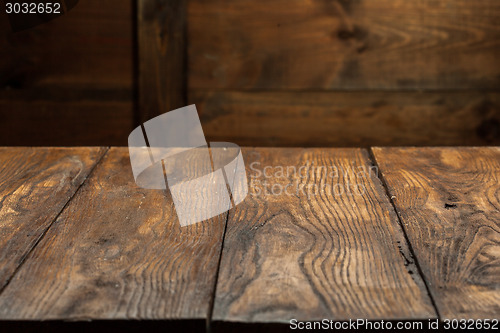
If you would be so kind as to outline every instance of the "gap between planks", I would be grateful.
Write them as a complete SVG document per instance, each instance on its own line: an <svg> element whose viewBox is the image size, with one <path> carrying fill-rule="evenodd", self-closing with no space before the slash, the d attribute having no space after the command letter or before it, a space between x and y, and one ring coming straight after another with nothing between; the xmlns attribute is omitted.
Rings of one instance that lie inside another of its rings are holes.
<svg viewBox="0 0 500 333"><path fill-rule="evenodd" d="M224 224L224 228L222 236L220 249L216 272L215 276L214 283L212 290L212 298L210 299L208 313L206 320L206 333L212 333L212 325L213 321L212 319L216 296L217 287L222 259L222 252L224 247L224 243L227 230L227 226L229 221L229 217L232 210L229 210L226 215L226 219Z"/></svg>
<svg viewBox="0 0 500 333"><path fill-rule="evenodd" d="M369 157L372 164L377 167L378 171L377 177L381 183L385 191L385 194L388 198L394 211L395 211L398 221L398 223L401 229L403 234L412 258L416 268L423 282L428 296L439 320L443 319L442 318L434 298L432 294L427 280L426 279L420 264L418 260L403 223L403 221L393 199L391 195L386 181L382 173L379 165L373 151L373 147L369 147Z"/></svg>
<svg viewBox="0 0 500 333"><path fill-rule="evenodd" d="M28 258L44 237L55 222L68 206L70 203L93 173L95 169L99 166L104 158L107 154L110 148L109 146L105 147L100 147L105 150L92 167L82 182L68 199L59 212L55 216L52 220L47 227L36 240L33 245L23 256L14 271L8 279L5 284L0 290L0 295L1 295L22 267Z"/></svg>
<svg viewBox="0 0 500 333"><path fill-rule="evenodd" d="M4 291L14 277L37 246L47 233L59 216L64 212L66 208L80 191L82 187L92 175L99 166L109 151L110 147L104 147L105 150L96 162L84 180L78 187L53 219L45 231L43 232L30 249L22 258L20 263L5 285L0 291L0 295ZM417 260L412 246L408 238L407 233L404 227L400 216L388 191L387 185L382 175L377 174L377 178L381 183L386 195L391 203L391 207L395 212L401 229L410 252L412 256L420 277L424 283L427 293L432 303L434 310L438 316L438 318L441 318L433 297L429 289L428 284L422 272L420 265ZM212 292L212 297L209 304L208 315L206 319L206 326L207 332L212 332L212 318L215 303L215 299L223 251L225 244L225 238L227 230L227 226L231 212L228 212L224 226L219 255L216 274ZM368 150L369 154L369 162L373 165L380 169L371 148Z"/></svg>
<svg viewBox="0 0 500 333"><path fill-rule="evenodd" d="M381 176L379 166L374 157L371 147L359 147L366 151L367 161L370 165L378 168L377 176L375 177L383 189L382 195L385 195L390 203L390 209L393 209L396 214L398 224L404 238L407 248L400 248L400 252L404 260L408 263L407 269L411 274L411 268L415 269L418 276L425 289L425 292L429 298L432 308L439 320L441 318L434 300L428 286L428 282L427 282L419 264L416 259L413 248L403 227L401 218L388 191L387 187L382 174ZM234 214L233 210L229 211L226 217L226 222L224 226L224 230L218 264L213 291L213 298L210 303L209 316L207 319L207 332L213 332L213 327L217 321L213 317L217 291L217 287L219 279L223 253L226 245L226 235L231 214ZM405 250L409 251L411 253L405 253ZM251 149L257 147L247 147ZM406 258L409 254L410 258Z"/></svg>

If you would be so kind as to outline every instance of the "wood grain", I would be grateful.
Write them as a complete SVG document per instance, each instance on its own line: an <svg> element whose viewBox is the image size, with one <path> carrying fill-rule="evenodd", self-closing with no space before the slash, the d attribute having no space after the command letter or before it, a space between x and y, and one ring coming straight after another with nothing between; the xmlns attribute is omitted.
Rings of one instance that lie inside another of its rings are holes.
<svg viewBox="0 0 500 333"><path fill-rule="evenodd" d="M132 1L114 0L104 1L82 0L68 13L49 22L27 30L13 33L3 12L0 15L0 100L0 145L124 145L133 123L134 85L133 78L133 46ZM73 137L60 133L73 131ZM41 130L40 119L45 131ZM11 136L7 137L4 132L9 132Z"/></svg>
<svg viewBox="0 0 500 333"><path fill-rule="evenodd" d="M413 264L395 213L374 171L369 175L370 162L366 151L361 149L315 149L257 148L244 150L250 192L248 197L229 214L214 305L213 320L217 322L265 322L288 323L290 319L307 320L363 318L375 319L418 318L431 318L436 316L420 277Z"/></svg>
<svg viewBox="0 0 500 333"><path fill-rule="evenodd" d="M112 148L92 175L67 207L0 296L0 318L5 319L132 319L207 319L214 286L226 215L183 228L179 225L170 194L162 191L140 189L134 184L127 148Z"/></svg>
<svg viewBox="0 0 500 333"><path fill-rule="evenodd" d="M139 106L141 123L152 118L157 115L182 107L186 105L186 0L138 0L138 31L139 53Z"/></svg>
<svg viewBox="0 0 500 333"><path fill-rule="evenodd" d="M442 318L498 318L500 309L500 148L374 148L373 151L387 184L418 260Z"/></svg>
<svg viewBox="0 0 500 333"><path fill-rule="evenodd" d="M303 90L430 89L498 89L500 85L500 31L500 3L495 0L428 0L416 1L394 0L359 0L355 1L335 0L271 0L265 4L244 0L231 1L217 0L211 1L191 0L188 9L189 33L189 89L260 90Z"/></svg>
<svg viewBox="0 0 500 333"><path fill-rule="evenodd" d="M0 291L4 288L13 274L28 254L47 230L68 201L74 194L103 155L106 150L98 148L0 148L0 276Z"/></svg>
<svg viewBox="0 0 500 333"><path fill-rule="evenodd" d="M189 97L189 102L196 104L201 118L205 134L210 141L229 141L244 145L267 146L351 146L355 147L377 145L500 145L500 94L492 92L349 92L281 92L193 91Z"/></svg>

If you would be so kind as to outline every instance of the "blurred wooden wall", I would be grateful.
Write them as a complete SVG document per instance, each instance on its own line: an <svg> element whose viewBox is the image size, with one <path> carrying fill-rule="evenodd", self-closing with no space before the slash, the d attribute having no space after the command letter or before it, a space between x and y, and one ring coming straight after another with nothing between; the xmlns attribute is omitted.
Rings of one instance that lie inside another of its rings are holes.
<svg viewBox="0 0 500 333"><path fill-rule="evenodd" d="M102 145L113 144L126 145L128 135L133 128L135 96L133 46L134 31L132 1L116 0L81 0L75 8L61 17L37 27L15 33L11 32L7 18L4 13L0 12L0 116L0 145Z"/></svg>
<svg viewBox="0 0 500 333"><path fill-rule="evenodd" d="M228 137L242 144L279 145L468 145L500 143L500 2L496 0L274 0L263 2L255 1L191 0L188 6L188 90L189 102L197 103L202 111L206 135L220 140Z"/></svg>
<svg viewBox="0 0 500 333"><path fill-rule="evenodd" d="M230 141L243 145L285 146L450 145L499 145L500 139L500 2L496 0L226 0L138 0L137 6L133 1L113 0L102 1L84 0L63 17L39 27L15 34L9 33L1 41L0 144L45 145L126 145L129 131L141 122L183 105L195 103L199 110L207 140Z"/></svg>

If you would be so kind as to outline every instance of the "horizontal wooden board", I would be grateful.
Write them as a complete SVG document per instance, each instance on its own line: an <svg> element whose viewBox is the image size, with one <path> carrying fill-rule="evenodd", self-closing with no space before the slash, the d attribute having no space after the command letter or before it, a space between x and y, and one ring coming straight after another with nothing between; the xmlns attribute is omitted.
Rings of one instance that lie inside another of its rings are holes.
<svg viewBox="0 0 500 333"><path fill-rule="evenodd" d="M366 150L354 149L247 148L243 149L250 191L246 199L229 214L217 285L213 316L213 321L289 323L290 319L307 320L365 318L369 319L432 318L436 316L422 281L411 261L411 257L396 215L370 162Z"/></svg>
<svg viewBox="0 0 500 333"><path fill-rule="evenodd" d="M410 241L429 287L442 318L458 318L469 319L474 318L495 319L500 313L500 148L374 148L373 151Z"/></svg>
<svg viewBox="0 0 500 333"><path fill-rule="evenodd" d="M197 105L202 121L205 134L211 141L230 141L242 145L265 146L354 146L389 145L398 146L413 145L500 145L500 94L484 92L332 92L235 92L193 91L189 97L189 102Z"/></svg>
<svg viewBox="0 0 500 333"><path fill-rule="evenodd" d="M89 145L115 144L122 146L127 145L127 138L133 128L133 111L129 102L120 101L86 100L68 100L58 101L38 100L26 101L14 100L8 101L0 100L0 144L12 146L31 146L50 145L54 146Z"/></svg>
<svg viewBox="0 0 500 333"><path fill-rule="evenodd" d="M87 177L104 153L106 149L98 148L0 148L0 263L0 292L6 286L16 269L21 265L28 254L52 224L54 220Z"/></svg>
<svg viewBox="0 0 500 333"><path fill-rule="evenodd" d="M62 88L66 87L94 89L100 87L132 89L133 71L133 18L131 1L111 0L105 2L97 0L81 1L70 11L57 19L30 29L14 33L10 29L7 18L2 14L0 42L0 88L21 89L38 88L48 85L58 85Z"/></svg>
<svg viewBox="0 0 500 333"><path fill-rule="evenodd" d="M226 218L225 214L209 220L182 228L179 224L170 194L160 190L143 189L136 186L132 173L127 148L112 148L59 217L0 296L0 319L18 320L23 319L45 320L54 319L142 319L207 319L212 297Z"/></svg>
<svg viewBox="0 0 500 333"><path fill-rule="evenodd" d="M264 90L414 89L500 89L500 4L497 0L427 0L417 1L395 0L358 0L354 1L336 0L271 0L264 3L245 0L225 1L190 0L188 9L189 71L189 89Z"/></svg>

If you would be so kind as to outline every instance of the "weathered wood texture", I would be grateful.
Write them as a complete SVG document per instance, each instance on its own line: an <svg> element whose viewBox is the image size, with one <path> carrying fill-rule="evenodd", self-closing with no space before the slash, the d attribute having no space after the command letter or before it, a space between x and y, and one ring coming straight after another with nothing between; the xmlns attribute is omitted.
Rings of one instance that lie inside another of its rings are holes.
<svg viewBox="0 0 500 333"><path fill-rule="evenodd" d="M203 92L195 91L190 94L188 102L197 104L206 137L212 141L221 141L228 140L243 145L268 146L349 146L392 145L471 145L500 144L500 94L484 92L308 92Z"/></svg>
<svg viewBox="0 0 500 333"><path fill-rule="evenodd" d="M138 0L138 26L139 56L139 99L140 119L142 123L157 115L182 107L186 105L186 77L187 73L186 60L186 0Z"/></svg>
<svg viewBox="0 0 500 333"><path fill-rule="evenodd" d="M498 318L500 309L500 148L374 148L373 151L408 236L442 318Z"/></svg>
<svg viewBox="0 0 500 333"><path fill-rule="evenodd" d="M183 228L179 225L170 195L164 191L147 190L139 188L134 184L127 148L112 148L59 217L0 296L0 318L8 319L204 319L208 318L226 215Z"/></svg>
<svg viewBox="0 0 500 333"><path fill-rule="evenodd" d="M369 174L370 163L367 152L361 149L244 149L250 192L246 200L229 213L214 305L213 321L254 322L287 322L291 319L307 320L363 318L431 318L436 316L422 281L413 264L395 213L374 170Z"/></svg>
<svg viewBox="0 0 500 333"><path fill-rule="evenodd" d="M105 150L101 148L48 148L44 149L24 148L0 148L0 291L4 288L15 271L61 211L68 201L74 194L103 155Z"/></svg>
<svg viewBox="0 0 500 333"><path fill-rule="evenodd" d="M190 0L188 10L189 32L189 89L269 90L400 89L500 89L500 3L495 0L428 0L416 1L394 0L334 0L330 1L276 0L267 1L265 5L256 1L238 0L229 2L224 0Z"/></svg>
<svg viewBox="0 0 500 333"><path fill-rule="evenodd" d="M114 0L105 1L87 0L80 2L68 13L52 21L24 31L12 33L3 10L0 16L0 103L0 145L125 145L127 136L133 126L133 97L134 93L133 70L133 26L132 1Z"/></svg>
<svg viewBox="0 0 500 333"><path fill-rule="evenodd" d="M272 0L264 4L248 1L190 0L187 13L188 27L188 101L198 105L202 113L205 132L210 138L233 141L243 145L280 146L465 145L500 145L500 49L500 2L493 0L425 0L421 1L383 0L332 1Z"/></svg>

